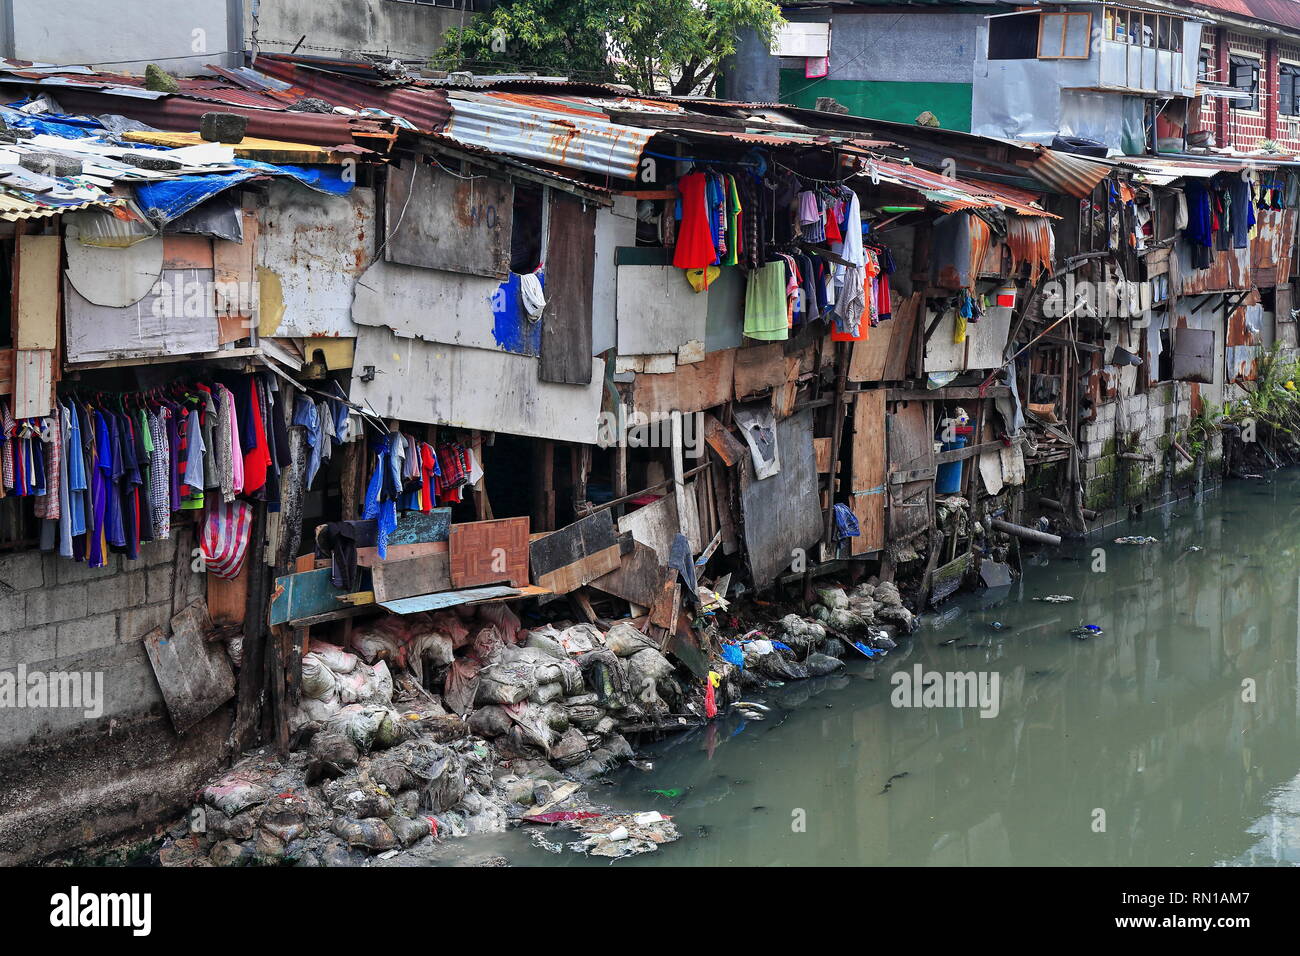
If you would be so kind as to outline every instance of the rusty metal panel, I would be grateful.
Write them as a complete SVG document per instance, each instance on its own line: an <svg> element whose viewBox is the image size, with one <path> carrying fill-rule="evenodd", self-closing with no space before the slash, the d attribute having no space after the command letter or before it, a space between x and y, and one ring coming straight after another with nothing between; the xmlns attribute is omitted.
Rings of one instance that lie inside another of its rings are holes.
<svg viewBox="0 0 1300 956"><path fill-rule="evenodd" d="M528 160L627 179L635 179L644 146L657 131L622 125L557 108L550 112L539 107L541 97L523 106L493 94L454 92L448 95L452 114L444 133L455 141Z"/></svg>
<svg viewBox="0 0 1300 956"><path fill-rule="evenodd" d="M520 587L529 585L529 540L530 518L520 517L451 525L449 555L452 586L457 589L508 582L511 586Z"/></svg>
<svg viewBox="0 0 1300 956"><path fill-rule="evenodd" d="M66 356L69 363L113 360L169 355L199 354L216 350L219 344L213 269L164 269L160 280L142 300L125 308L102 307L86 301L65 277L64 296Z"/></svg>
<svg viewBox="0 0 1300 956"><path fill-rule="evenodd" d="M1186 381L1210 384L1214 381L1215 332L1211 330L1184 328L1177 328L1172 331L1172 378L1177 381Z"/></svg>
<svg viewBox="0 0 1300 956"><path fill-rule="evenodd" d="M505 279L509 272L514 198L514 187L510 182L490 177L458 178L428 165L411 160L404 169L389 169L385 198L385 213L388 232L384 253L387 261L413 266Z"/></svg>
<svg viewBox="0 0 1300 956"><path fill-rule="evenodd" d="M1251 345L1238 345L1225 348L1226 362L1226 381L1245 380L1255 380L1258 375L1258 361L1261 350L1261 346Z"/></svg>
<svg viewBox="0 0 1300 956"><path fill-rule="evenodd" d="M596 250L595 241L596 207L555 190L550 190L548 239L545 260L546 281L539 374L541 381L569 384L589 384L592 376L592 307Z"/></svg>
<svg viewBox="0 0 1300 956"><path fill-rule="evenodd" d="M810 549L822 535L822 515L816 495L808 492L818 485L813 437L813 411L806 409L775 424L781 471L764 479L755 479L752 458L746 457L741 463L740 494L746 555L755 588L767 588L794 560L797 551Z"/></svg>
<svg viewBox="0 0 1300 956"><path fill-rule="evenodd" d="M304 189L293 183L272 182L268 187L266 203L258 210L255 258L259 296L259 328L262 335L287 337L308 336L356 336L356 330L350 315L355 284L373 257L375 225L375 194L372 188L358 187L345 196L334 196Z"/></svg>

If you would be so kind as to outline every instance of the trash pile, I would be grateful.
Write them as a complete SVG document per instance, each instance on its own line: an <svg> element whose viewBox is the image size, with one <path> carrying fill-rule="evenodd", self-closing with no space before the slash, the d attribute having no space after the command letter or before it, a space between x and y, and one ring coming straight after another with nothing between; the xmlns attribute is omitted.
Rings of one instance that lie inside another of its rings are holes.
<svg viewBox="0 0 1300 956"><path fill-rule="evenodd" d="M313 639L302 659L300 699L290 717L291 753L281 760L262 752L246 757L204 789L187 824L172 832L159 855L164 865L284 864L308 866L365 865L413 849L435 853L444 838L504 830L514 822L549 824L578 833L571 849L613 859L648 852L679 837L669 817L593 806L578 788L637 756L626 735L675 731L698 725L740 701L742 713L761 720L760 704L741 701L742 689L825 676L843 667L849 647L872 659L896 648L895 636L912 631L916 622L893 583L865 584L850 590L822 587L808 617L787 613L775 626L732 641L718 639L716 619L700 631L709 669L705 679L672 661L632 620L601 626L560 622L526 628L504 603L377 619L354 627L347 648ZM535 834L537 844L552 850L561 845Z"/></svg>
<svg viewBox="0 0 1300 956"><path fill-rule="evenodd" d="M763 630L751 631L735 642L723 646L723 658L742 669L742 686L751 686L765 678L774 681L788 681L824 676L844 666L842 659L851 648L869 659L876 659L897 647L896 636L910 633L916 626L915 616L904 604L899 590L892 582L864 583L847 592L841 587L817 588L818 601L813 604L807 617L792 613L784 616L770 638Z"/></svg>

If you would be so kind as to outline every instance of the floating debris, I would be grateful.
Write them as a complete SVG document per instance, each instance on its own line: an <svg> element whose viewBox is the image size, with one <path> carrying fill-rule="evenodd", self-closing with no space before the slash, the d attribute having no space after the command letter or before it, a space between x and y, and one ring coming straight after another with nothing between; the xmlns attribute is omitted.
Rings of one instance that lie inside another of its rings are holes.
<svg viewBox="0 0 1300 956"><path fill-rule="evenodd" d="M570 849L590 855L615 859L656 851L662 844L676 841L681 836L670 818L654 811L639 813L609 813L598 818L572 822L569 826L583 834L585 839L569 844Z"/></svg>
<svg viewBox="0 0 1300 956"><path fill-rule="evenodd" d="M1123 536L1115 539L1115 544L1128 545L1143 545L1155 543L1159 543L1159 539L1149 536Z"/></svg>
<svg viewBox="0 0 1300 956"><path fill-rule="evenodd" d="M884 786L878 795L882 795L892 789L893 781L908 777L910 772L903 772L897 773L888 778Z"/></svg>
<svg viewBox="0 0 1300 956"><path fill-rule="evenodd" d="M1072 595L1058 594L1055 594L1042 597L1036 597L1032 600L1052 604L1061 604L1073 602L1075 599Z"/></svg>
<svg viewBox="0 0 1300 956"><path fill-rule="evenodd" d="M1077 638L1085 640L1094 637L1102 636L1105 633L1099 625L1085 624L1072 629L1069 633Z"/></svg>

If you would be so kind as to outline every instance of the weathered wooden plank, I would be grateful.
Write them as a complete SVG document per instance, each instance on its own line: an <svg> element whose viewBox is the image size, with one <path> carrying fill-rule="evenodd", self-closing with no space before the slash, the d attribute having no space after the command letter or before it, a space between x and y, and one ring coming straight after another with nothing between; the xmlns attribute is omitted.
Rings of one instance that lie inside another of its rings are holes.
<svg viewBox="0 0 1300 956"><path fill-rule="evenodd" d="M736 353L733 377L734 387L734 397L738 400L781 387L786 383L789 371L783 342L773 342L761 345L738 349Z"/></svg>
<svg viewBox="0 0 1300 956"><path fill-rule="evenodd" d="M212 258L214 271L219 344L225 344L249 337L258 302L253 299L256 273L255 254L258 247L258 219L254 212L245 210L242 214L243 242L238 242L217 238L212 239Z"/></svg>
<svg viewBox="0 0 1300 956"><path fill-rule="evenodd" d="M316 570L283 576L276 579L272 594L268 624L274 625L283 624L343 609L348 606L340 597L351 592L347 589L335 588L331 581L332 572L328 567ZM359 569L360 582L357 590L373 590L370 570Z"/></svg>
<svg viewBox="0 0 1300 956"><path fill-rule="evenodd" d="M920 506L928 501L935 469L932 418L932 403L911 401L893 403L892 409L887 409L887 439L890 490L888 540L901 541L925 530L930 524L929 508Z"/></svg>
<svg viewBox="0 0 1300 956"><path fill-rule="evenodd" d="M653 548L633 540L631 553L623 555L618 568L590 582L592 586L612 595L645 607L651 606L657 596L663 568L658 555Z"/></svg>
<svg viewBox="0 0 1300 956"><path fill-rule="evenodd" d="M233 579L223 579L214 574L206 574L207 606L213 623L219 625L237 624L243 621L246 610L250 562L246 561L239 574Z"/></svg>
<svg viewBox="0 0 1300 956"><path fill-rule="evenodd" d="M705 440L726 466L731 467L744 458L748 457L747 447L735 435L713 416L706 413L703 416Z"/></svg>
<svg viewBox="0 0 1300 956"><path fill-rule="evenodd" d="M234 673L223 645L205 641L211 625L202 602L197 602L172 619L170 636L160 626L144 637L144 645L174 727L178 733L183 733L235 695Z"/></svg>
<svg viewBox="0 0 1300 956"><path fill-rule="evenodd" d="M438 553L404 560L379 562L372 570L374 600L380 604L409 597L452 589L449 553Z"/></svg>
<svg viewBox="0 0 1300 956"><path fill-rule="evenodd" d="M907 379L907 361L917 317L924 305L924 293L916 293L909 297L899 299L891 319L870 330L870 337L854 342L848 374L849 380L855 382L900 381Z"/></svg>
<svg viewBox="0 0 1300 956"><path fill-rule="evenodd" d="M407 168L390 170L385 191L385 212L390 231L383 250L387 261L431 269L505 278L509 270L513 214L514 186L508 181L485 176L461 179L416 160L408 160Z"/></svg>
<svg viewBox="0 0 1300 956"><path fill-rule="evenodd" d="M17 419L49 416L53 408L54 354L53 350L16 350L14 360L13 417Z"/></svg>
<svg viewBox="0 0 1300 956"><path fill-rule="evenodd" d="M546 305L543 313L541 350L538 374L541 381L568 384L589 384L592 378L592 296L594 279L596 207L557 190L548 190L550 197L549 239L544 261L546 270Z"/></svg>
<svg viewBox="0 0 1300 956"><path fill-rule="evenodd" d="M885 430L885 402L883 389L859 393L854 400L853 427L850 450L851 507L859 524L859 537L851 539L851 553L855 555L877 551L885 547L886 519L885 475L887 467Z"/></svg>
<svg viewBox="0 0 1300 956"><path fill-rule="evenodd" d="M532 540L529 545L529 560L533 582L557 594L568 593L619 567L621 554L611 512L604 510L588 516L557 531Z"/></svg>
<svg viewBox="0 0 1300 956"><path fill-rule="evenodd" d="M19 349L39 349L52 350L57 348L59 299L58 292L61 239L56 235L46 236L22 235L17 237L17 321L13 333L14 345Z"/></svg>
<svg viewBox="0 0 1300 956"><path fill-rule="evenodd" d="M662 375L638 374L632 391L633 409L648 415L666 415L675 410L684 413L700 411L729 402L732 397L736 350L725 350L708 354L702 362L679 366L675 371Z"/></svg>

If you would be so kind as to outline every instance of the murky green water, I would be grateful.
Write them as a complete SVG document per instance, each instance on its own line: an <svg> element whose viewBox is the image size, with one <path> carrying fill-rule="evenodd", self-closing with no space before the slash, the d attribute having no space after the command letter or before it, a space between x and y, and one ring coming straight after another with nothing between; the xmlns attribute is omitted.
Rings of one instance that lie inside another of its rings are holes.
<svg viewBox="0 0 1300 956"><path fill-rule="evenodd" d="M1236 482L1203 502L1183 501L1096 540L1038 558L1007 594L962 595L881 665L854 661L846 674L757 695L773 709L762 723L733 717L651 748L653 771L623 770L602 794L614 806L670 812L684 834L681 841L621 865L1194 865L1300 863L1300 696L1297 692L1297 597L1300 592L1300 475L1291 471L1264 482ZM927 671L985 671L1000 675L1000 714L986 720L974 709L899 709L891 705L891 673L919 664ZM515 830L490 841L517 865L606 865L569 852L552 856ZM1161 543L1127 548L1110 542L1120 534L1153 535ZM1104 636L1084 642L1069 635L1083 622L1104 627ZM1055 606L1032 599L1056 593L1075 595L1076 603ZM1093 571L1096 547L1104 548L1105 573ZM676 800L648 792L656 789L684 789Z"/></svg>

